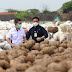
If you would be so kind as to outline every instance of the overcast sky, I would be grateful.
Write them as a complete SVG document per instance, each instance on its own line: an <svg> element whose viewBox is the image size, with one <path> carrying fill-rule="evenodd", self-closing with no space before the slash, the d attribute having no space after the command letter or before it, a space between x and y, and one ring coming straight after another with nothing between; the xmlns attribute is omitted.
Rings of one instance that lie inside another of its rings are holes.
<svg viewBox="0 0 72 72"><path fill-rule="evenodd" d="M70 1L72 0L0 0L0 12L4 12L6 8L7 9L12 9L23 10L32 9L36 8L34 9L39 9L41 11L45 8L47 8L52 11L58 10L58 9L62 7L63 3Z"/></svg>

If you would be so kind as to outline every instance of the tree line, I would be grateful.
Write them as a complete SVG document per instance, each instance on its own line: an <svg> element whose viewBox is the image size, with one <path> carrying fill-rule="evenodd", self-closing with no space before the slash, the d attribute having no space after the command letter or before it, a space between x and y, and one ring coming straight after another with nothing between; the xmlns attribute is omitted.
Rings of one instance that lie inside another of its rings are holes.
<svg viewBox="0 0 72 72"><path fill-rule="evenodd" d="M42 14L46 14L55 13L59 13L56 11L50 11L45 8L43 11L39 11L38 9L30 9L23 11L16 10L12 9L7 9L8 12L16 12L16 16L15 14L16 17L22 19L20 20L28 21L27 17L28 19L28 17L31 18L35 15ZM61 8L62 9L62 13L67 13L71 11L72 11L72 1L70 1L65 3L64 3Z"/></svg>

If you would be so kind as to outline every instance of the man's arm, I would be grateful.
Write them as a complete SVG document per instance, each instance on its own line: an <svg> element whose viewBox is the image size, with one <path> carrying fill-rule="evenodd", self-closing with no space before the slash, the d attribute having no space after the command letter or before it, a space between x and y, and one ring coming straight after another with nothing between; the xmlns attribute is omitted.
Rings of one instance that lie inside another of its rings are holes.
<svg viewBox="0 0 72 72"><path fill-rule="evenodd" d="M10 30L6 37L7 42L13 47L15 47L15 45L11 43L11 39L10 41L12 35L12 31Z"/></svg>
<svg viewBox="0 0 72 72"><path fill-rule="evenodd" d="M6 38L7 42L13 47L15 47L15 45L11 43L10 38Z"/></svg>
<svg viewBox="0 0 72 72"><path fill-rule="evenodd" d="M48 36L48 35L47 31L43 28L42 27L42 31L44 35L43 34L44 37L41 37L44 38L45 37L46 39Z"/></svg>
<svg viewBox="0 0 72 72"><path fill-rule="evenodd" d="M27 41L26 37L23 37L24 42L28 42Z"/></svg>
<svg viewBox="0 0 72 72"><path fill-rule="evenodd" d="M44 40L43 39L48 37L48 35L47 31L43 28L41 29L44 35L42 37L38 37L37 40L38 41Z"/></svg>

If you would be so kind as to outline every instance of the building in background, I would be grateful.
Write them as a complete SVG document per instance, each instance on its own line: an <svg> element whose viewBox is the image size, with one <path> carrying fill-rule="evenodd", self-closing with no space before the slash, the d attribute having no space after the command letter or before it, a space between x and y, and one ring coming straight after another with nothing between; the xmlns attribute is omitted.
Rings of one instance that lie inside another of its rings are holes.
<svg viewBox="0 0 72 72"><path fill-rule="evenodd" d="M10 21L11 19L15 19L16 18L15 14L17 13L13 12L3 12L5 13L0 13L0 20L3 21Z"/></svg>
<svg viewBox="0 0 72 72"><path fill-rule="evenodd" d="M60 15L56 13L50 13L46 14L42 14L34 15L40 18L40 21L62 21L62 19Z"/></svg>

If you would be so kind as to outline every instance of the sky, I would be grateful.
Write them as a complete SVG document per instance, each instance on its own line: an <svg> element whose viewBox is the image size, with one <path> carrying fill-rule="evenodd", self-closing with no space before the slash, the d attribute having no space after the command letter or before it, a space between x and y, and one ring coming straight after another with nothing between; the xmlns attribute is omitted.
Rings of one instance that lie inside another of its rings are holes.
<svg viewBox="0 0 72 72"><path fill-rule="evenodd" d="M5 12L7 8L8 9L12 9L21 10L36 9L39 9L41 11L46 8L51 11L55 11L62 7L63 3L70 1L72 0L0 0L0 12Z"/></svg>

